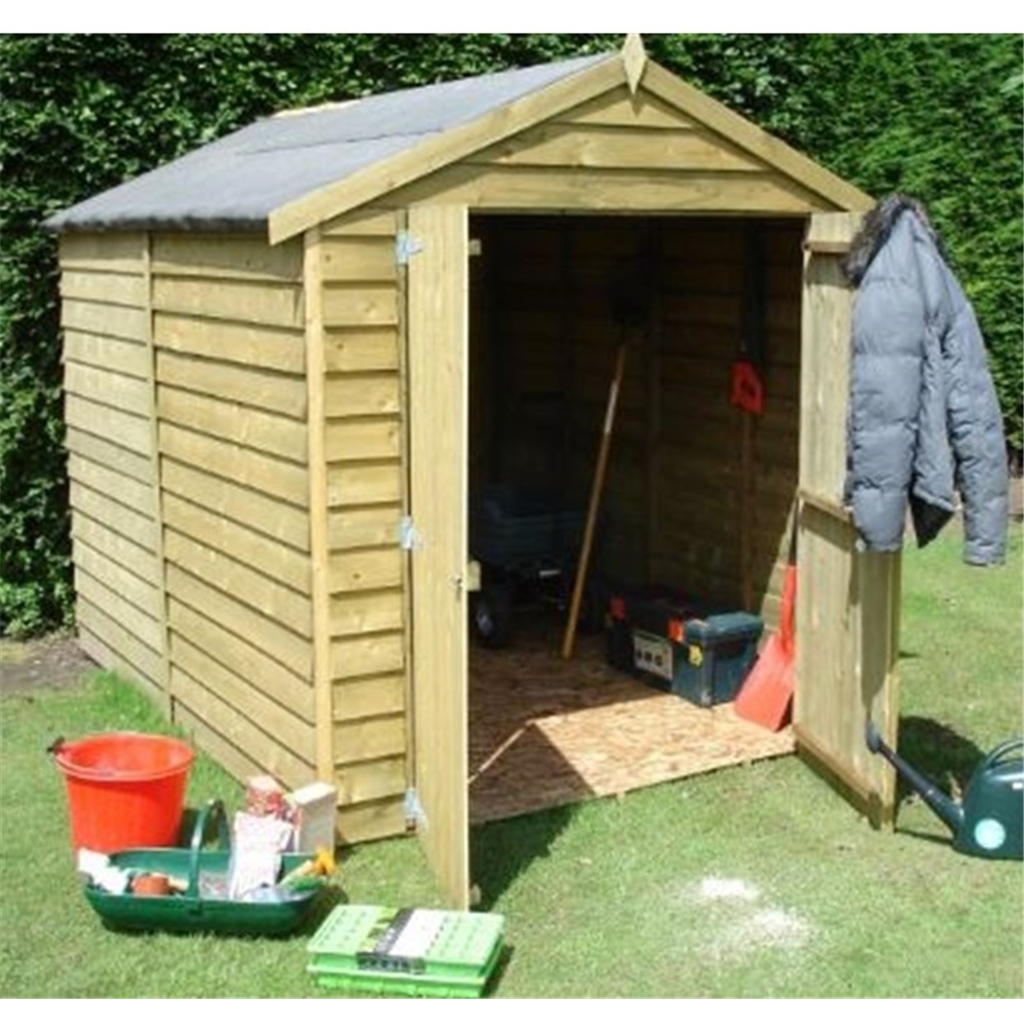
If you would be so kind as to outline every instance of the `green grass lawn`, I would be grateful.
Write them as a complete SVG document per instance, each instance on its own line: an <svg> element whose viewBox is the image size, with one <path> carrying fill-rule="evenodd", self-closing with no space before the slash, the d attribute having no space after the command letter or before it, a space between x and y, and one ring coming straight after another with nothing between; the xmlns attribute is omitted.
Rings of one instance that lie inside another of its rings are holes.
<svg viewBox="0 0 1024 1024"><path fill-rule="evenodd" d="M950 849L948 829L914 796L903 797L895 832L876 831L794 756L478 828L471 835L473 874L488 910L506 915L507 953L488 994L493 998L637 997L680 998L1019 998L1023 995L1024 907L1021 864L966 857ZM63 779L44 751L53 738L120 729L162 730L166 727L147 701L114 675L101 674L83 687L5 697L0 705L0 996L7 998L341 998L317 988L305 972L307 933L283 939L118 934L104 929L81 893L71 860ZM1022 731L1022 527L1013 525L1010 564L995 571L963 566L955 529L923 551L906 551L901 649L901 751L946 788L964 783L985 751ZM397 839L341 852L341 888L350 902L437 906L440 900L415 839ZM240 787L207 758L198 756L186 799L191 808L215 795L237 805Z"/></svg>

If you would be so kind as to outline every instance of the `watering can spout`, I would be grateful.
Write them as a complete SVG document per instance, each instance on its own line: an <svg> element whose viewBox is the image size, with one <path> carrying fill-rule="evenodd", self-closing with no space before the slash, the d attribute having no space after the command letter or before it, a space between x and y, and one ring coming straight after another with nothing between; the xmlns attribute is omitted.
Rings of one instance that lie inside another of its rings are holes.
<svg viewBox="0 0 1024 1024"><path fill-rule="evenodd" d="M880 754L895 768L897 772L921 797L938 817L951 829L955 836L964 824L964 808L952 800L931 781L911 766L882 741L881 737L873 723L869 720L866 726L865 735L866 745L871 752Z"/></svg>

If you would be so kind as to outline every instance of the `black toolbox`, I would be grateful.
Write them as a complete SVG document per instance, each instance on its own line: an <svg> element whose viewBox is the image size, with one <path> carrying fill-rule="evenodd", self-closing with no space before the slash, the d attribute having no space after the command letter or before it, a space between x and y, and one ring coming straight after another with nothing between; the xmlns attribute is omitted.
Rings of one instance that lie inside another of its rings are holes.
<svg viewBox="0 0 1024 1024"><path fill-rule="evenodd" d="M648 588L640 591L615 593L610 599L607 626L607 658L612 667L631 674L652 686L677 695L701 707L732 702L756 659L758 643L763 631L763 620L758 616L742 611L712 611L673 592L659 588Z"/></svg>

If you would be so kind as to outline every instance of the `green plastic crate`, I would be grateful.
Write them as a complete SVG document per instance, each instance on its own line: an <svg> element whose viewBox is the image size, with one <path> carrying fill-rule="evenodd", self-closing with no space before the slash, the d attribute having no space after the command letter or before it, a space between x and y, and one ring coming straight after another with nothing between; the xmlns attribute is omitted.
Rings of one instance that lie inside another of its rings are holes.
<svg viewBox="0 0 1024 1024"><path fill-rule="evenodd" d="M359 905L340 905L333 910L307 945L307 970L322 987L385 995L479 997L500 957L505 918L495 914Z"/></svg>

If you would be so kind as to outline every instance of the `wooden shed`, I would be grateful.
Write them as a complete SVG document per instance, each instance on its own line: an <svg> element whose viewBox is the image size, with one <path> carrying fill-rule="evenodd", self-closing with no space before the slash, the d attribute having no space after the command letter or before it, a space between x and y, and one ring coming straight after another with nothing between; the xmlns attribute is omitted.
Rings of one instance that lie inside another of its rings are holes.
<svg viewBox="0 0 1024 1024"><path fill-rule="evenodd" d="M474 578L466 541L469 494L492 479L554 486L584 502L591 482L615 352L628 334L628 354L604 496L600 572L633 585L658 582L761 613L773 628L793 517L798 523L797 685L791 733L754 730L735 761L794 749L826 768L862 805L892 812L893 775L863 747L865 716L894 737L900 558L856 553L853 528L842 506L850 296L838 262L870 198L649 60L637 36L619 51L272 116L52 217L47 226L60 234L67 435L79 638L92 657L135 678L203 748L239 777L268 772L290 787L321 778L338 785L341 843L417 831L454 907L468 900L472 707L467 605ZM747 413L729 401L732 367L755 346L760 365L764 410ZM523 712L516 734L498 735L472 766L477 775L535 721ZM724 736L728 708L696 712ZM640 711L640 696L618 712L620 727ZM514 685L497 702L515 705Z"/></svg>

